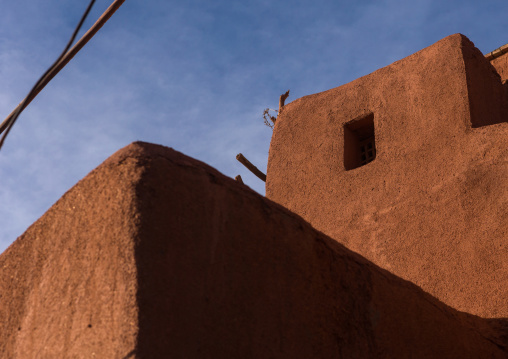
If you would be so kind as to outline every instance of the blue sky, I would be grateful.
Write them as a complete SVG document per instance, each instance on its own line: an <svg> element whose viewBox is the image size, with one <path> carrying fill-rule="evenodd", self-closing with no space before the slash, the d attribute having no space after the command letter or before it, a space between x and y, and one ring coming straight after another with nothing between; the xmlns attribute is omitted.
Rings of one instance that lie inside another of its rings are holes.
<svg viewBox="0 0 508 359"><path fill-rule="evenodd" d="M247 185L264 195L264 184L234 159L240 151L265 173L272 130L263 124L262 113L265 107L277 108L279 95L290 88L291 92L287 101L342 85L407 56L449 35L460 32L469 37L482 52L486 53L508 43L508 1L381 0L377 1L301 0L290 1L126 0L123 6L87 46L46 88L19 118L0 153L0 253L19 236L71 187L115 151L136 140L152 142L168 146L207 163L231 178L240 173ZM0 0L0 122L22 100L38 78L61 52L89 0ZM110 4L111 0L98 0L84 27L88 29Z"/></svg>

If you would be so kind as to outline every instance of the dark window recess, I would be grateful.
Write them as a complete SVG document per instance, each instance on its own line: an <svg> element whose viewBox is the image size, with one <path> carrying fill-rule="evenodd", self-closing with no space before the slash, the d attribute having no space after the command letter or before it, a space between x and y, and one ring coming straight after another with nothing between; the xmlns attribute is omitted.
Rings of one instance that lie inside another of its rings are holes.
<svg viewBox="0 0 508 359"><path fill-rule="evenodd" d="M349 170L357 168L372 162L376 157L375 135L374 126L374 115L370 113L345 124L344 127L344 165L346 170Z"/></svg>

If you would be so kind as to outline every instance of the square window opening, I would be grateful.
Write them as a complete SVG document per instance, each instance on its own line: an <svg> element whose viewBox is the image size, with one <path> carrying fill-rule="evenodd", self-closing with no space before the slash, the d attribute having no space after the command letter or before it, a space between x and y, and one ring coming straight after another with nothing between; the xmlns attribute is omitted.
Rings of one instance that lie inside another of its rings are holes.
<svg viewBox="0 0 508 359"><path fill-rule="evenodd" d="M376 157L375 135L374 126L374 117L373 113L369 113L349 122L344 125L344 165L346 170L351 170L365 165L373 161Z"/></svg>

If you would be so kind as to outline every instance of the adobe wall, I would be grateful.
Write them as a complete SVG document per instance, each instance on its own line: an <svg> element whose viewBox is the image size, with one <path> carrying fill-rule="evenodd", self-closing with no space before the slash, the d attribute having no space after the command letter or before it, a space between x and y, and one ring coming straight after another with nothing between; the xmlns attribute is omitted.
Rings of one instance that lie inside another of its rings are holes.
<svg viewBox="0 0 508 359"><path fill-rule="evenodd" d="M415 283L444 302L458 309L486 317L508 317L508 277L508 182L508 148L507 97L499 77L491 65L465 36L458 34L446 38L431 46L391 65L340 87L298 99L286 106L277 121L271 142L267 173L266 196L301 216L319 230L391 272ZM351 143L348 139L361 118L373 118L377 154L374 161L357 168L346 170Z"/></svg>
<svg viewBox="0 0 508 359"><path fill-rule="evenodd" d="M4 252L0 256L0 358L132 358L127 355L135 348L138 329L138 322L136 266L133 248L136 229L136 217L133 185L140 176L140 171L128 159L123 163L105 163L98 169L93 171L70 190Z"/></svg>
<svg viewBox="0 0 508 359"><path fill-rule="evenodd" d="M0 257L0 357L5 358L259 358L373 358L479 358L506 358L508 322L487 320L455 311L413 285L381 269L314 229L299 217L204 164L167 148L144 143L135 143L118 152L74 187Z"/></svg>

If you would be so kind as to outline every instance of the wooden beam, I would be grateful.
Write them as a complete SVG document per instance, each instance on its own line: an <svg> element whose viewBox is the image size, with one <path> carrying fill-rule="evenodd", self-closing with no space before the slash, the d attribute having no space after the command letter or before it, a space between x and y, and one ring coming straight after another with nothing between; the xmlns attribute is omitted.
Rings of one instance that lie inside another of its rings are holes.
<svg viewBox="0 0 508 359"><path fill-rule="evenodd" d="M278 114L280 115L285 104L285 100L288 98L290 90L287 91L287 92L281 95L280 94L279 103L279 107Z"/></svg>
<svg viewBox="0 0 508 359"><path fill-rule="evenodd" d="M241 163L255 175L263 181L266 182L266 175L264 174L249 161L240 153L235 158Z"/></svg>

